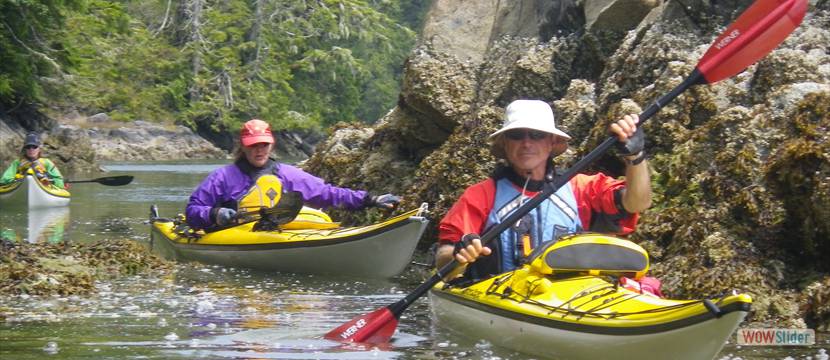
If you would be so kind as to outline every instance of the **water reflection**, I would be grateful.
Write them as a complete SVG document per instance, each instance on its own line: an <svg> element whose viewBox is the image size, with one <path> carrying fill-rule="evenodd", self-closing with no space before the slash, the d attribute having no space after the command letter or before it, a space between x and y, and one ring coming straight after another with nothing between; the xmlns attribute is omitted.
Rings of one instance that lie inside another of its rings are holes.
<svg viewBox="0 0 830 360"><path fill-rule="evenodd" d="M39 242L56 243L62 242L69 223L70 215L70 207L55 207L53 208L34 209L28 211L28 236L27 241L33 243Z"/></svg>
<svg viewBox="0 0 830 360"><path fill-rule="evenodd" d="M61 242L65 240L70 222L70 207L53 207L55 208L27 209L21 209L17 211L11 211L4 208L0 222L0 236L7 241L36 243L40 242L55 243Z"/></svg>
<svg viewBox="0 0 830 360"><path fill-rule="evenodd" d="M389 303L403 296L396 283L383 281L369 283L287 274L267 274L237 269L187 264L177 266L177 271L168 278L125 278L109 283L100 283L93 294L82 296L41 298L24 296L0 297L0 316L5 316L5 322L0 322L0 337L5 339L4 348L19 359L38 358L33 349L44 351L49 340L59 352L54 358L117 358L143 356L154 358L246 359L259 358L347 359L366 358L389 359L405 355L427 338L411 333L423 331L404 324L392 343L384 347L343 344L321 339L323 334L358 313Z"/></svg>
<svg viewBox="0 0 830 360"><path fill-rule="evenodd" d="M92 295L65 297L34 297L20 296L0 297L0 335L4 342L0 354L17 359L42 359L46 353L51 359L103 358L204 359L503 359L525 360L533 357L503 349L478 339L473 339L432 326L427 301L417 301L403 317L392 342L383 346L344 344L322 340L323 334L355 316L366 313L400 299L419 277L411 274L397 280L364 282L317 276L268 273L194 264L177 264L175 273L168 277L132 277L99 284ZM718 359L825 359L820 348L828 347L826 339L822 337L816 348L728 348Z"/></svg>

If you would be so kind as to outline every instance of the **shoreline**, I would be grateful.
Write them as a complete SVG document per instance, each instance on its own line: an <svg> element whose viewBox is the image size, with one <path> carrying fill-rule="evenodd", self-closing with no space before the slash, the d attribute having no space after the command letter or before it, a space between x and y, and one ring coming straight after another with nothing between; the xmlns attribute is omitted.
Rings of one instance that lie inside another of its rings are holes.
<svg viewBox="0 0 830 360"><path fill-rule="evenodd" d="M215 161L232 160L232 150L222 149L192 130L181 125L155 123L139 120L127 123L113 121L105 114L97 114L87 117L78 117L56 121L55 127L40 132L43 143L44 157L52 159L63 173L82 173L98 171L105 171L104 166L108 163ZM307 159L313 151L319 136L315 134L303 134L291 131L274 132L278 145L274 153L276 157L294 163ZM0 129L0 137L5 145L0 150L0 165L5 166L19 156L19 147L27 132L23 127L9 125L4 121Z"/></svg>

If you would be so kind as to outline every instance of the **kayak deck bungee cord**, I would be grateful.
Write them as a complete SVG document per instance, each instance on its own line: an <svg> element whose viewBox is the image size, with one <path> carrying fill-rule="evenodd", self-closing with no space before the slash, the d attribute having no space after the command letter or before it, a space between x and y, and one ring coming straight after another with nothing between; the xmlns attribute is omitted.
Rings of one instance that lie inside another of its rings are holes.
<svg viewBox="0 0 830 360"><path fill-rule="evenodd" d="M619 285L619 277L636 273L602 269L565 270L553 268L542 272L534 261L550 253L542 251L518 269L476 282L454 280L437 284L429 293L433 314L439 325L474 339L486 339L495 344L533 355L570 359L624 358L641 357L648 358L697 359L714 357L750 310L751 296L744 294L731 294L712 300L672 300L634 291ZM629 241L596 234L583 234L565 238L544 248L566 247L577 241L612 240L617 244ZM574 251L571 256L582 257L587 256ZM600 275L588 275L599 271Z"/></svg>

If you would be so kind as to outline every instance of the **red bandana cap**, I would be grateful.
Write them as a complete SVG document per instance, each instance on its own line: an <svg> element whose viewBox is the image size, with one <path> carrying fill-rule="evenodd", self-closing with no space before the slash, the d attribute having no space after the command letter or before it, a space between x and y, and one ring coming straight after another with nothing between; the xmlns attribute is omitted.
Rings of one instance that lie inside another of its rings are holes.
<svg viewBox="0 0 830 360"><path fill-rule="evenodd" d="M242 145L247 147L259 143L275 143L268 123L258 119L253 119L246 122L241 129L241 137L240 137Z"/></svg>

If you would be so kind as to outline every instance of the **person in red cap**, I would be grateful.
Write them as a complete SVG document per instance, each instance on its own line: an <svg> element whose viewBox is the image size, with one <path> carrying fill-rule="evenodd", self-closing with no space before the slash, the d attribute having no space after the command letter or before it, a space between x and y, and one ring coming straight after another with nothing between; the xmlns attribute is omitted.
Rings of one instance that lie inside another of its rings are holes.
<svg viewBox="0 0 830 360"><path fill-rule="evenodd" d="M600 173L592 175L578 174L549 198L534 209L514 226L500 234L499 238L488 247L482 245L479 234L499 223L540 191L546 180L554 177L553 158L566 151L570 136L555 126L553 110L548 103L540 100L517 100L506 106L503 127L490 135L493 156L505 160L489 178L468 188L439 223L439 242L436 252L436 267L440 268L454 259L461 265L456 273L466 270L465 277L478 279L515 269L531 251L547 241L555 241L561 236L586 230L605 233L626 234L633 232L640 212L651 206L651 188L644 148L644 132L637 126L639 117L635 114L627 115L611 124L609 130L618 140L618 152L625 162L625 180L619 180ZM659 283L654 293L659 293Z"/></svg>
<svg viewBox="0 0 830 360"><path fill-rule="evenodd" d="M13 161L0 177L0 185L5 185L17 181L21 181L30 168L36 177L45 185L51 185L63 189L65 185L62 174L51 160L42 156L42 144L40 137L37 133L32 132L27 134L25 138L23 147L21 149L21 158Z"/></svg>
<svg viewBox="0 0 830 360"><path fill-rule="evenodd" d="M258 119L253 119L243 124L240 134L240 146L233 163L213 171L194 191L190 197L186 210L186 220L192 228L209 230L234 224L241 203L256 189L266 188L262 193L268 193L268 189L285 192L294 191L301 193L304 203L316 208L339 207L355 210L371 207L392 208L399 203L400 198L392 194L373 195L364 190L355 190L332 185L294 166L277 162L270 157L275 141L268 123Z"/></svg>

